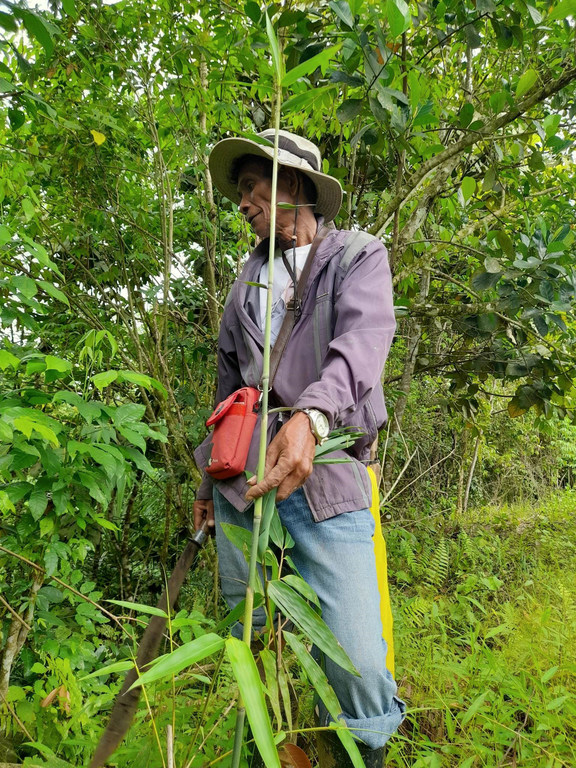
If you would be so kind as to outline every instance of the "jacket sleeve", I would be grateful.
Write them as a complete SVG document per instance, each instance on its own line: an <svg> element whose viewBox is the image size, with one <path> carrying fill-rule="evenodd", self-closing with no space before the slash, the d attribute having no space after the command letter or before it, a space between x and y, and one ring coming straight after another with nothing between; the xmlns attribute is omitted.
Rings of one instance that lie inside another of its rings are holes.
<svg viewBox="0 0 576 768"><path fill-rule="evenodd" d="M337 291L334 306L334 334L323 361L319 378L304 390L295 404L295 408L315 408L325 413L332 429L365 403L374 388L380 385L381 376L396 328L393 303L391 274L386 249L380 241L372 240L357 256L348 269Z"/></svg>

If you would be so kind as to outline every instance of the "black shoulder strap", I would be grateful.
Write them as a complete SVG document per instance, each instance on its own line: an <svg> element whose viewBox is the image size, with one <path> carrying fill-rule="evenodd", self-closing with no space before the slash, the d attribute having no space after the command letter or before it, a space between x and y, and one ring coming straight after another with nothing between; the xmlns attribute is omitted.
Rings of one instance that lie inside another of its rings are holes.
<svg viewBox="0 0 576 768"><path fill-rule="evenodd" d="M296 285L295 290L295 299L292 303L292 309L287 310L282 324L273 348L271 352L270 363L269 389L272 389L273 383L280 361L282 355L293 329L296 320L295 313L295 309L301 302L312 266L315 254L320 244L333 228L321 225L318 230L311 246L308 256Z"/></svg>

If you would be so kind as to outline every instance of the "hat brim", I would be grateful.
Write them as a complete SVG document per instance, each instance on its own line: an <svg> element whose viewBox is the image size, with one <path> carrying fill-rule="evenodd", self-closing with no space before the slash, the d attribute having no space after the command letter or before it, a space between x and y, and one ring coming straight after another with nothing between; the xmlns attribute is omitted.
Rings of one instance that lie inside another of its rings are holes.
<svg viewBox="0 0 576 768"><path fill-rule="evenodd" d="M269 147L246 138L235 137L224 139L217 143L212 150L209 157L209 169L214 184L222 194L236 204L240 203L240 197L236 183L232 181L232 170L236 161L244 155L254 155L272 160L274 156L274 146ZM339 181L328 175L311 169L303 165L299 158L286 151L280 151L278 161L280 165L294 168L309 177L314 184L318 195L315 207L315 212L322 215L326 223L333 220L340 210L342 203L342 188Z"/></svg>

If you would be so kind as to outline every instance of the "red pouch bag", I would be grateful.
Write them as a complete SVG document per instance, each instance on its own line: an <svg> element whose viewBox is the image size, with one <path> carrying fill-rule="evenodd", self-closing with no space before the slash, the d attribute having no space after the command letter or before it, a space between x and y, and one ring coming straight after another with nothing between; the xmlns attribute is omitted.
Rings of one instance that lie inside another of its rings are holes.
<svg viewBox="0 0 576 768"><path fill-rule="evenodd" d="M212 437L212 445L211 456L206 472L216 479L224 479L236 476L244 471L251 441L257 419L257 408L261 393L253 387L244 387L234 392L227 398L219 404L206 422L207 427L214 425Z"/></svg>

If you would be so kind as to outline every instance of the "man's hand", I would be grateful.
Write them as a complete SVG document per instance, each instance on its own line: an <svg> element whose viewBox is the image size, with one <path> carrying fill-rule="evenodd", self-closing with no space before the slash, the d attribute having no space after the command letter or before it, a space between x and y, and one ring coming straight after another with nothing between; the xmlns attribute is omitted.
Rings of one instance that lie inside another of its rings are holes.
<svg viewBox="0 0 576 768"><path fill-rule="evenodd" d="M312 472L316 441L311 431L309 418L305 413L297 412L280 430L271 442L267 450L264 477L260 483L256 483L256 478L252 478L249 482L253 486L246 495L247 500L253 500L265 494L273 488L277 487L277 500L280 501L286 498L295 490L300 487Z"/></svg>
<svg viewBox="0 0 576 768"><path fill-rule="evenodd" d="M212 500L196 500L193 505L193 518L195 532L200 529L204 522L206 522L210 530L210 535L214 535L215 522L214 513L214 504Z"/></svg>

